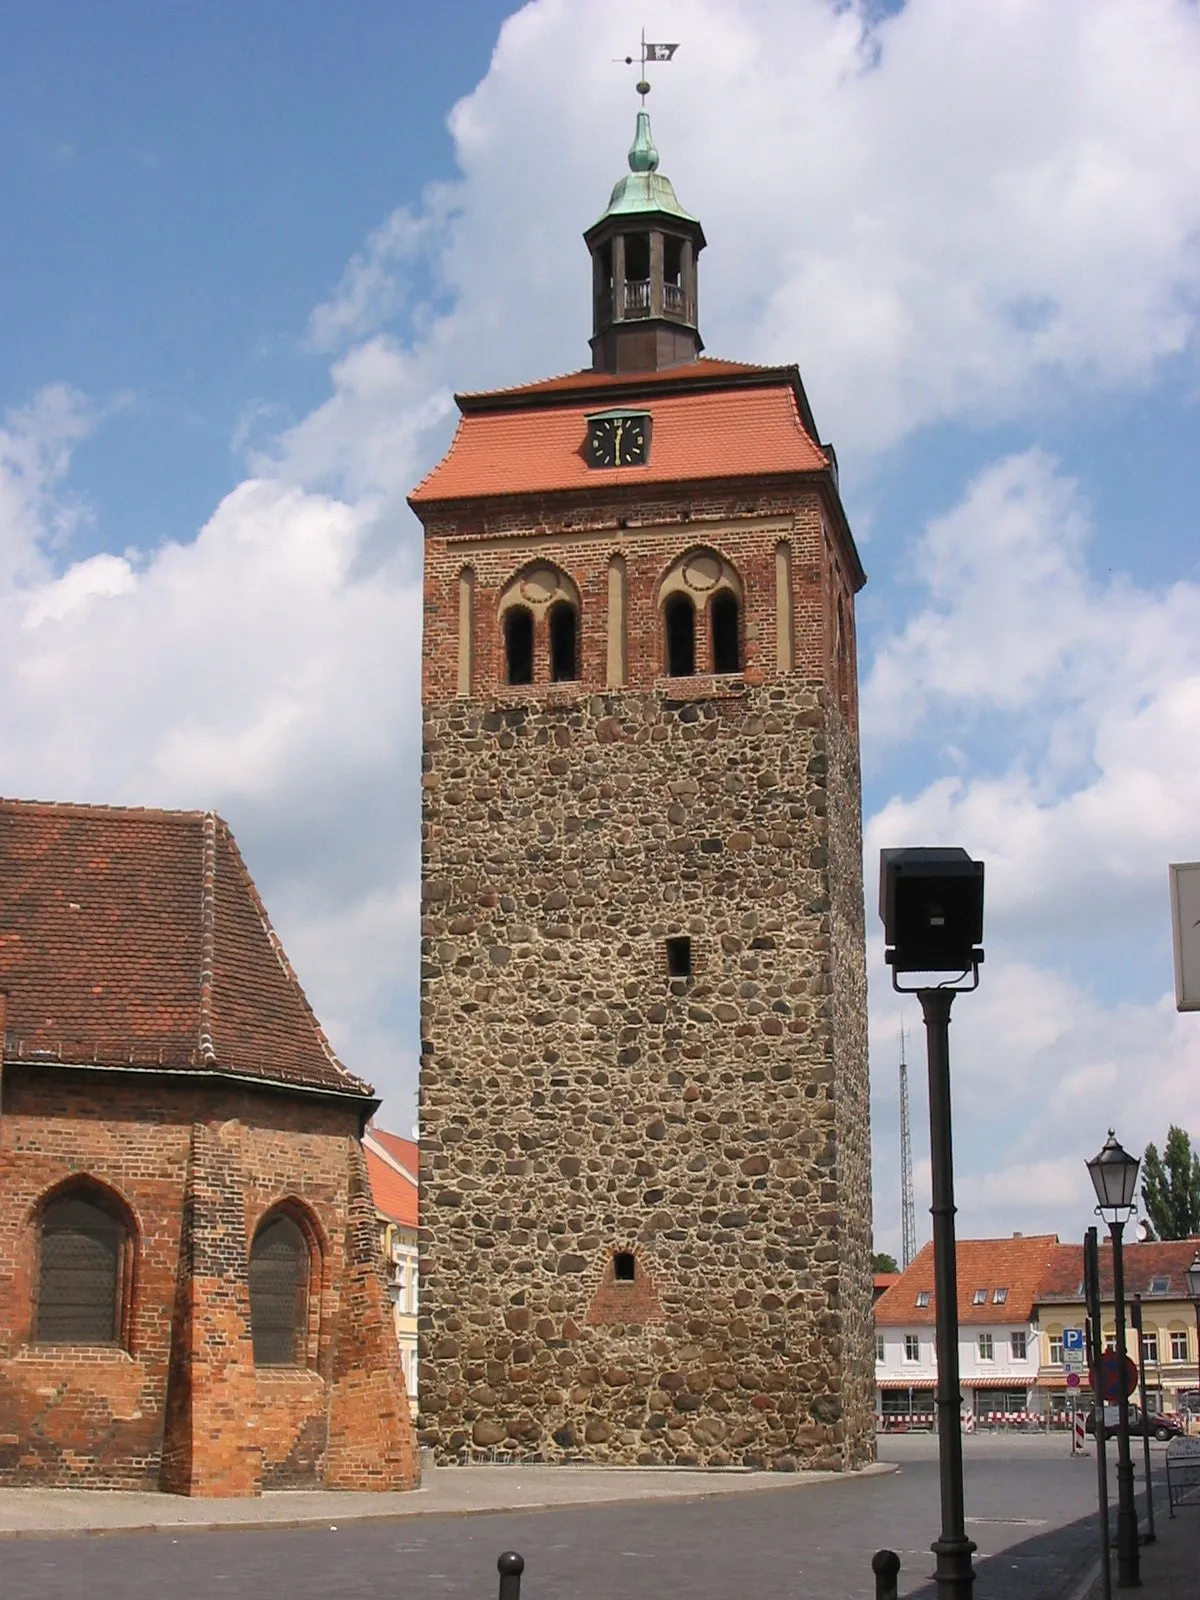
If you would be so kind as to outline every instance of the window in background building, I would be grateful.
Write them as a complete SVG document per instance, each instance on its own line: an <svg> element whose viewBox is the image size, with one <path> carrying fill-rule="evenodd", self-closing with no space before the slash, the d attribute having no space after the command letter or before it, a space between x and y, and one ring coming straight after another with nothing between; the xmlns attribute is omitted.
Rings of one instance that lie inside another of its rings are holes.
<svg viewBox="0 0 1200 1600"><path fill-rule="evenodd" d="M1159 1360L1158 1334L1156 1330L1145 1330L1142 1336L1143 1358L1146 1363L1158 1365Z"/></svg>
<svg viewBox="0 0 1200 1600"><path fill-rule="evenodd" d="M999 1305L1006 1303L1008 1296L1008 1289L1005 1287L999 1287L994 1289L992 1298L994 1304Z"/></svg>
<svg viewBox="0 0 1200 1600"><path fill-rule="evenodd" d="M978 1351L980 1361L994 1361L994 1342L993 1335L989 1332L978 1335Z"/></svg>
<svg viewBox="0 0 1200 1600"><path fill-rule="evenodd" d="M1049 1336L1049 1364L1053 1366L1062 1366L1064 1362L1063 1351L1063 1336L1061 1332L1051 1332Z"/></svg>
<svg viewBox="0 0 1200 1600"><path fill-rule="evenodd" d="M1116 1336L1114 1330L1105 1331L1104 1338L1104 1346L1105 1352L1114 1352L1116 1349Z"/></svg>
<svg viewBox="0 0 1200 1600"><path fill-rule="evenodd" d="M904 1360L911 1362L917 1362L920 1358L920 1345L919 1336L907 1333L904 1337Z"/></svg>
<svg viewBox="0 0 1200 1600"><path fill-rule="evenodd" d="M1027 1357L1027 1333L1023 1330L1013 1330L1010 1335L1011 1355L1013 1360L1024 1361Z"/></svg>
<svg viewBox="0 0 1200 1600"><path fill-rule="evenodd" d="M986 1304L987 1298L987 1288L978 1288L974 1290L973 1298L973 1302L976 1306Z"/></svg>
<svg viewBox="0 0 1200 1600"><path fill-rule="evenodd" d="M922 1290L917 1293L915 1300L915 1305L919 1308L926 1308L930 1305L931 1297L930 1291L926 1290Z"/></svg>
<svg viewBox="0 0 1200 1600"><path fill-rule="evenodd" d="M1172 1330L1170 1334L1171 1358L1172 1362L1186 1362L1188 1358L1188 1339L1186 1331L1180 1330Z"/></svg>
<svg viewBox="0 0 1200 1600"><path fill-rule="evenodd" d="M882 1363L885 1358L884 1337L880 1334L875 1334L875 1359L877 1363Z"/></svg>

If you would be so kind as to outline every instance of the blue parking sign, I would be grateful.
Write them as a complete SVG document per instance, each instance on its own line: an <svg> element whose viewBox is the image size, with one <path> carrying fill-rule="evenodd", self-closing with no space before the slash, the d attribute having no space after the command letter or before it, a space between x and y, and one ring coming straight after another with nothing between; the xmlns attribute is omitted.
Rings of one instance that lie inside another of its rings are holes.
<svg viewBox="0 0 1200 1600"><path fill-rule="evenodd" d="M1063 1351L1077 1351L1082 1352L1084 1348L1084 1330L1080 1328L1066 1328L1063 1332Z"/></svg>

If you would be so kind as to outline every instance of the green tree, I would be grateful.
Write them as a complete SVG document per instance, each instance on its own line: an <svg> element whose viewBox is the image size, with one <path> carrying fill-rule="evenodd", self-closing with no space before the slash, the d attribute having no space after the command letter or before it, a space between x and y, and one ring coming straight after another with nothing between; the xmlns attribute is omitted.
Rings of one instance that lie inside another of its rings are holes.
<svg viewBox="0 0 1200 1600"><path fill-rule="evenodd" d="M900 1271L895 1257L889 1254L876 1252L873 1256L873 1272L878 1273L895 1273Z"/></svg>
<svg viewBox="0 0 1200 1600"><path fill-rule="evenodd" d="M1162 1157L1153 1143L1147 1145L1143 1161L1141 1194L1147 1217L1157 1238L1166 1240L1186 1238L1200 1233L1200 1154L1194 1153L1188 1132L1171 1124Z"/></svg>

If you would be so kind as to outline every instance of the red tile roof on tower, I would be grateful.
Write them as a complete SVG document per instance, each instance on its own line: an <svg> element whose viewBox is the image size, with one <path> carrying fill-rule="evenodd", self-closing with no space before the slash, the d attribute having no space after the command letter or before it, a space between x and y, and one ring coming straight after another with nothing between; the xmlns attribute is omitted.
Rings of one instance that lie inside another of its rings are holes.
<svg viewBox="0 0 1200 1600"><path fill-rule="evenodd" d="M415 1143L370 1125L364 1136L363 1145L375 1206L380 1213L403 1226L414 1228L418 1227L418 1147Z"/></svg>
<svg viewBox="0 0 1200 1600"><path fill-rule="evenodd" d="M1011 1321L1016 1325L1029 1321L1042 1278L1058 1246L1056 1235L957 1240L958 1317L960 1324L994 1325ZM929 1242L874 1306L875 1325L896 1327L934 1325L936 1316L933 1245ZM976 1304L976 1292L986 1289L986 1300ZM997 1290L1005 1291L1000 1302L994 1297ZM925 1305L918 1304L918 1297L929 1296Z"/></svg>
<svg viewBox="0 0 1200 1600"><path fill-rule="evenodd" d="M1124 1246L1125 1290L1128 1299L1139 1293L1146 1299L1188 1299L1185 1275L1200 1247L1200 1236L1174 1241L1127 1242ZM1083 1245L1065 1244L1056 1246L1039 1287L1036 1302L1081 1301L1083 1294ZM1099 1259L1102 1299L1113 1299L1112 1254L1109 1238L1102 1232Z"/></svg>
<svg viewBox="0 0 1200 1600"><path fill-rule="evenodd" d="M456 397L463 415L448 453L409 497L413 505L459 499L747 477L828 472L832 460L815 440L811 414L795 367L758 367L732 362L701 359L687 365L649 373L576 373L515 388ZM646 465L608 468L590 467L585 451L588 416L617 404L651 414L651 443Z"/></svg>
<svg viewBox="0 0 1200 1600"><path fill-rule="evenodd" d="M7 992L4 1050L6 1060L216 1073L369 1099L373 1091L343 1068L314 1016L225 823L213 813L162 811L0 800L0 989Z"/></svg>

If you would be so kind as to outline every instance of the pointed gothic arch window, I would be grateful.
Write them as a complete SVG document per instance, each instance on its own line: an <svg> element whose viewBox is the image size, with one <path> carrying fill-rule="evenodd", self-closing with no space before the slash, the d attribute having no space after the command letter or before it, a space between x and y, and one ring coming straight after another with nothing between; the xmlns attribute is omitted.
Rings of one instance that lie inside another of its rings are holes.
<svg viewBox="0 0 1200 1600"><path fill-rule="evenodd" d="M505 675L506 682L511 685L527 685L533 682L534 624L532 612L524 606L514 606L506 612L504 617Z"/></svg>
<svg viewBox="0 0 1200 1600"><path fill-rule="evenodd" d="M666 676L671 677L693 676L696 670L695 655L695 607L690 597L681 591L668 595L664 607L666 655Z"/></svg>
<svg viewBox="0 0 1200 1600"><path fill-rule="evenodd" d="M569 601L560 600L551 605L548 616L550 678L552 682L574 681L579 678L578 647L578 620L575 608Z"/></svg>
<svg viewBox="0 0 1200 1600"><path fill-rule="evenodd" d="M309 1243L298 1223L284 1211L274 1211L265 1218L254 1235L249 1262L249 1292L254 1359L256 1366L292 1366L304 1364L311 1260Z"/></svg>
<svg viewBox="0 0 1200 1600"><path fill-rule="evenodd" d="M736 595L728 589L721 589L714 595L710 605L710 620L712 647L712 669L715 674L737 673L741 668L740 647L739 607Z"/></svg>
<svg viewBox="0 0 1200 1600"><path fill-rule="evenodd" d="M102 1345L126 1343L132 1271L133 1227L114 1196L84 1181L55 1196L44 1206L39 1220L34 1341L55 1344Z"/></svg>

